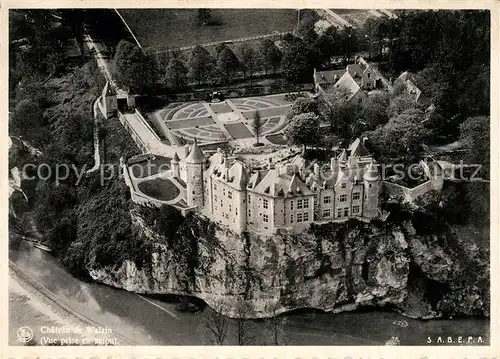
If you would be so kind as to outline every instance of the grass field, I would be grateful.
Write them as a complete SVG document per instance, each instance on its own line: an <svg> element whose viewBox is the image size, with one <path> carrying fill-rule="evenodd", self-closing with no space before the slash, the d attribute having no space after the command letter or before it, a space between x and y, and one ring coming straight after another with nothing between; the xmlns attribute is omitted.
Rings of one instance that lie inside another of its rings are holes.
<svg viewBox="0 0 500 359"><path fill-rule="evenodd" d="M156 178L152 180L140 182L138 185L140 191L142 191L146 195L159 200L167 201L172 200L178 196L180 192L176 185L172 183L169 179Z"/></svg>
<svg viewBox="0 0 500 359"><path fill-rule="evenodd" d="M197 19L197 9L121 9L120 13L128 24L143 47L147 48L164 49L235 39L245 37L270 34L275 31L282 32L292 31L296 25L297 17L296 11L292 9L212 9L212 19L220 21L220 25L212 25L200 26Z"/></svg>

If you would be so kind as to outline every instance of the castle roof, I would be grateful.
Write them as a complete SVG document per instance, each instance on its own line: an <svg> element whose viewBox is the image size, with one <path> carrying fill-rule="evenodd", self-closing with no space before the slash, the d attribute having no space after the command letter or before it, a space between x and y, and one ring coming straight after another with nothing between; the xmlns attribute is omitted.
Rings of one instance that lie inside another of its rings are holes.
<svg viewBox="0 0 500 359"><path fill-rule="evenodd" d="M205 157L203 153L197 144L196 140L191 149L191 150L187 156L184 160L187 163L193 164L197 164L204 163L206 158Z"/></svg>
<svg viewBox="0 0 500 359"><path fill-rule="evenodd" d="M102 93L103 97L107 96L111 96L116 95L116 93L110 84L109 81L107 81L103 89Z"/></svg>
<svg viewBox="0 0 500 359"><path fill-rule="evenodd" d="M342 151L337 157L339 160L344 162L347 161L347 154L345 149L342 150Z"/></svg>
<svg viewBox="0 0 500 359"><path fill-rule="evenodd" d="M363 144L360 138L358 138L352 142L348 149L351 156L353 155L360 156L366 156L370 155L366 148Z"/></svg>
<svg viewBox="0 0 500 359"><path fill-rule="evenodd" d="M298 195L305 196L314 194L299 177L296 173L292 175L282 172L278 169L270 169L267 173L257 185L254 185L253 191L255 192L273 197L285 196L296 196Z"/></svg>
<svg viewBox="0 0 500 359"><path fill-rule="evenodd" d="M180 159L177 153L178 152L175 152L173 157L171 161L171 163L179 163Z"/></svg>

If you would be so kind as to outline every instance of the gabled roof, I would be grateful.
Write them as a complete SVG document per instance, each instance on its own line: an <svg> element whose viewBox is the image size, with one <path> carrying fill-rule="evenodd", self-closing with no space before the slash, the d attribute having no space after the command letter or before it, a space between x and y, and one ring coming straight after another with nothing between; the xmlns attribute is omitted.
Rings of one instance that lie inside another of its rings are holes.
<svg viewBox="0 0 500 359"><path fill-rule="evenodd" d="M345 88L351 93L351 95L348 100L352 99L357 92L362 90L361 89L357 82L353 79L349 73L350 72L345 72L344 74L338 81L335 85L335 87L340 88L340 87Z"/></svg>
<svg viewBox="0 0 500 359"><path fill-rule="evenodd" d="M193 164L197 164L204 163L206 158L205 157L203 153L197 144L196 140L190 152L184 160L187 163Z"/></svg>
<svg viewBox="0 0 500 359"><path fill-rule="evenodd" d="M254 192L265 195L272 196L270 197L302 196L312 195L313 193L298 176L297 174L290 175L285 173L280 174L278 169L271 169L253 189Z"/></svg>
<svg viewBox="0 0 500 359"><path fill-rule="evenodd" d="M369 154L368 150L365 147L362 142L360 138L358 138L352 142L348 149L351 156L355 155L356 156L368 156Z"/></svg>
<svg viewBox="0 0 500 359"><path fill-rule="evenodd" d="M319 71L315 72L314 75L314 81L316 84L323 85L332 85L336 83L335 79L335 77L337 81L343 76L346 71L345 69L339 69L341 70Z"/></svg>
<svg viewBox="0 0 500 359"><path fill-rule="evenodd" d="M240 191L245 189L247 182L248 178L243 164L239 161L235 161L235 163L229 168L227 182L232 185L232 187Z"/></svg>
<svg viewBox="0 0 500 359"><path fill-rule="evenodd" d="M103 97L106 96L112 96L117 94L110 84L109 81L107 81L103 89L102 93Z"/></svg>
<svg viewBox="0 0 500 359"><path fill-rule="evenodd" d="M178 152L175 152L173 157L171 161L171 163L179 163L180 159L177 153Z"/></svg>
<svg viewBox="0 0 500 359"><path fill-rule="evenodd" d="M347 65L347 70L351 76L352 77L354 78L355 76L356 75L361 77L365 69L365 68L358 64L349 64L351 65Z"/></svg>

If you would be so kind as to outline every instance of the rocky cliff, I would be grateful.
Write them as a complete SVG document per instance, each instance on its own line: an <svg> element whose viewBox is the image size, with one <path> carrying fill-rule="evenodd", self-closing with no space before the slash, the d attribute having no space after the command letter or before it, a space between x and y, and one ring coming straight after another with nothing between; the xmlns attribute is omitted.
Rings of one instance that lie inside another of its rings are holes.
<svg viewBox="0 0 500 359"><path fill-rule="evenodd" d="M264 317L299 308L314 308L336 312L351 310L364 306L385 306L416 318L431 318L443 315L489 315L488 282L488 266L478 258L467 259L475 262L477 273L469 273L470 266L454 247L449 230L431 234L418 233L412 221L364 223L353 220L343 224L314 225L305 233L297 234L282 232L272 236L252 234L237 235L197 215L187 217L171 241L167 241L136 217L133 222L153 245L151 260L140 266L130 259L111 267L101 267L88 262L89 272L94 279L109 285L140 293L185 294L201 298L213 308L230 316Z"/></svg>

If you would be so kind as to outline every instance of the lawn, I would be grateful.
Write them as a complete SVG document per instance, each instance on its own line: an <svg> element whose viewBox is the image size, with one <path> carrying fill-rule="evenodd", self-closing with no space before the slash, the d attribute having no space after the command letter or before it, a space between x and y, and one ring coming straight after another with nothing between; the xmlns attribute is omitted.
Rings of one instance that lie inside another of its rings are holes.
<svg viewBox="0 0 500 359"><path fill-rule="evenodd" d="M254 136L252 134L244 124L240 122L236 123L230 124L224 124L224 126L227 132L235 139L236 139L250 138Z"/></svg>
<svg viewBox="0 0 500 359"><path fill-rule="evenodd" d="M143 47L153 47L159 49L165 49L241 38L269 34L275 31L282 32L292 31L296 25L297 18L296 11L292 9L212 9L212 16L215 20L219 20L221 24L200 26L197 19L197 9L121 9L120 13L128 24Z"/></svg>
<svg viewBox="0 0 500 359"><path fill-rule="evenodd" d="M168 179L162 179L158 178L153 180L140 182L138 185L139 190L143 192L146 195L159 200L165 201L169 201L175 199L179 195L180 191L175 184Z"/></svg>

